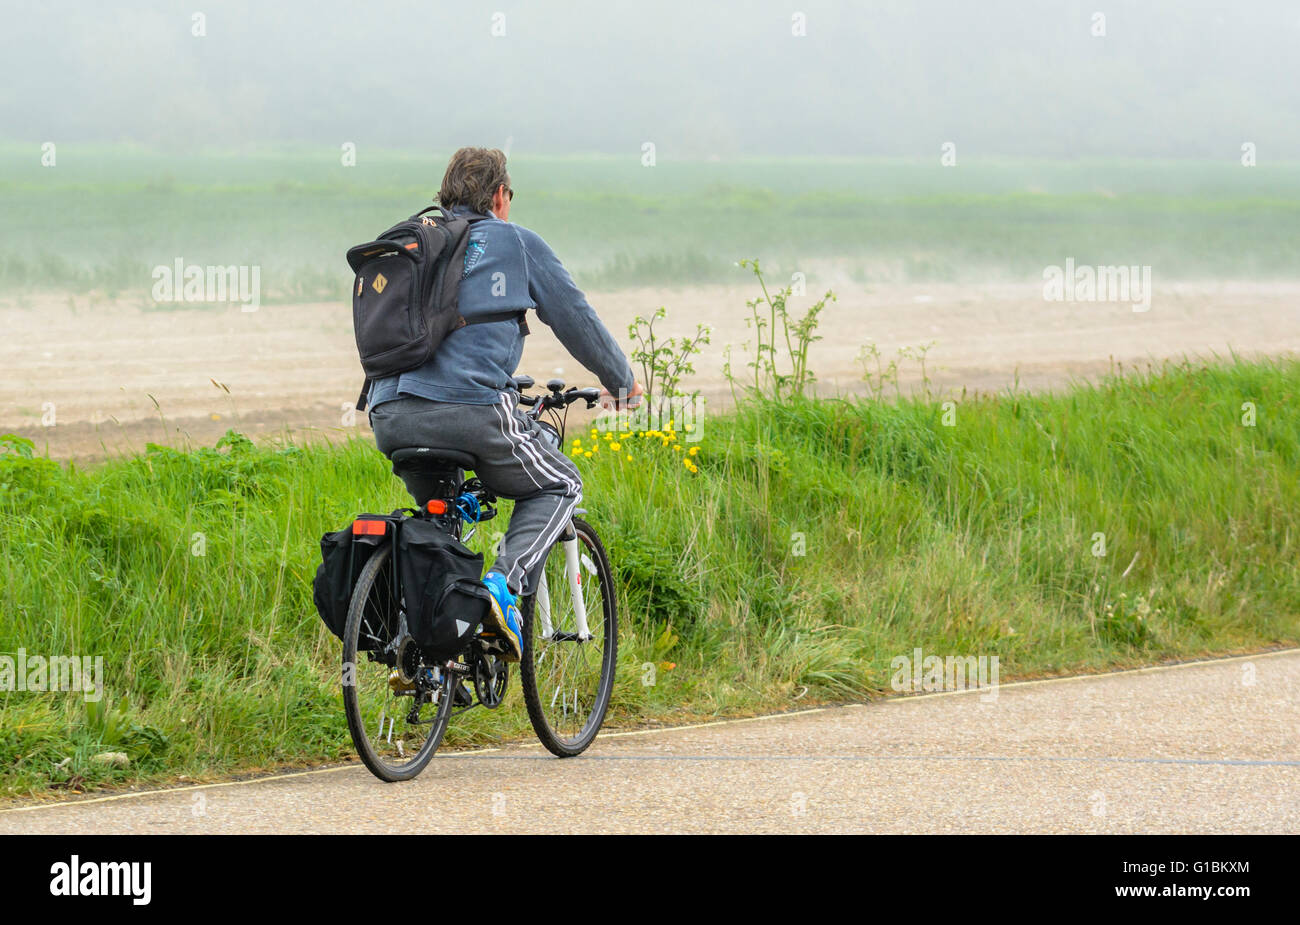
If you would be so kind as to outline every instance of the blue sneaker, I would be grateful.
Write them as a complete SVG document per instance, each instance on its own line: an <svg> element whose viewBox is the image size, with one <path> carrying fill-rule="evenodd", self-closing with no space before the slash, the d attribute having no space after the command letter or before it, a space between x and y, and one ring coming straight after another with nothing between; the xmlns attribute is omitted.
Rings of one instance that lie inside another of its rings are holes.
<svg viewBox="0 0 1300 925"><path fill-rule="evenodd" d="M521 615L516 603L516 598L509 590L504 576L494 571L489 571L482 580L490 593L492 600L488 616L484 623L484 635L492 635L500 637L505 650L501 657L506 661L517 662L521 660L522 646Z"/></svg>

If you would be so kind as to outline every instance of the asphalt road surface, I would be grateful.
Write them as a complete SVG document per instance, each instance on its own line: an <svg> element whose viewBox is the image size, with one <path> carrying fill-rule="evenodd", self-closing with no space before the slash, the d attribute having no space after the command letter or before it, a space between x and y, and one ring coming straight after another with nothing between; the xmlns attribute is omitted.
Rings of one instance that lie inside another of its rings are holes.
<svg viewBox="0 0 1300 925"><path fill-rule="evenodd" d="M259 779L0 811L0 833L417 833L504 832L579 833L962 833L1294 833L1300 830L1300 649L1275 653L1088 677L1001 685L994 700L979 692L914 696L874 703L689 727L603 735L582 758L559 761L534 744L438 755L416 782L382 785L359 764Z"/></svg>

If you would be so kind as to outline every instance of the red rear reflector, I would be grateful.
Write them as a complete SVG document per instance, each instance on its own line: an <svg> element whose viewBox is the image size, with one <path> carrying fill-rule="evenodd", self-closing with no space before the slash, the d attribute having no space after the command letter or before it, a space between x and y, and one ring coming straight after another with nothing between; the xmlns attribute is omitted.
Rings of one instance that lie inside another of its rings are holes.
<svg viewBox="0 0 1300 925"><path fill-rule="evenodd" d="M382 520L355 520L352 526L352 531L354 535L385 535L387 523Z"/></svg>
<svg viewBox="0 0 1300 925"><path fill-rule="evenodd" d="M405 245L405 249L414 249L418 247L418 242L412 242Z"/></svg>
<svg viewBox="0 0 1300 925"><path fill-rule="evenodd" d="M427 504L427 511L432 514L441 515L446 513L448 508L446 501L439 499L432 499Z"/></svg>

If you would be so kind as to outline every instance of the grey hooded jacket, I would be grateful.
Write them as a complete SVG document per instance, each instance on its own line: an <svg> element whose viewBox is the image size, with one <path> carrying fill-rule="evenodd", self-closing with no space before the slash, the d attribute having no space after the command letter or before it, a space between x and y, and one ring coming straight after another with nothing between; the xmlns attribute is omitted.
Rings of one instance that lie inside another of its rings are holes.
<svg viewBox="0 0 1300 925"><path fill-rule="evenodd" d="M633 388L634 376L625 355L547 243L534 232L490 215L471 226L459 291L459 311L468 320L478 315L535 309L537 319L549 326L572 356L597 377L602 385L612 393ZM450 333L430 360L417 369L373 381L369 395L370 408L406 395L438 401L471 404L495 404L501 400L501 392L514 390L512 380L523 351L524 336L516 319L466 325ZM456 206L450 212L461 215L476 215L466 207Z"/></svg>

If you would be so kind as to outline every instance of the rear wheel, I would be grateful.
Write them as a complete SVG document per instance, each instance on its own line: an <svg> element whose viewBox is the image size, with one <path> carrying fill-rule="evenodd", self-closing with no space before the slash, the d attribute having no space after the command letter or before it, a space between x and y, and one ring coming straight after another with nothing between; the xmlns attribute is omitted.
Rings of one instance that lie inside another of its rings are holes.
<svg viewBox="0 0 1300 925"><path fill-rule="evenodd" d="M574 517L580 578L578 591L585 606L590 639L579 639L574 596L570 585L563 542L557 542L548 553L535 593L521 599L522 637L521 681L529 717L537 736L549 751L560 757L574 757L586 749L598 734L612 695L617 657L617 612L612 573L605 550L592 526Z"/></svg>
<svg viewBox="0 0 1300 925"><path fill-rule="evenodd" d="M343 697L348 726L359 756L370 771L385 782L412 780L426 766L443 738L450 717L453 699L449 673L427 664L411 638L396 639L399 609L392 590L391 551L387 546L376 551L361 571L354 589L344 633L343 660Z"/></svg>

